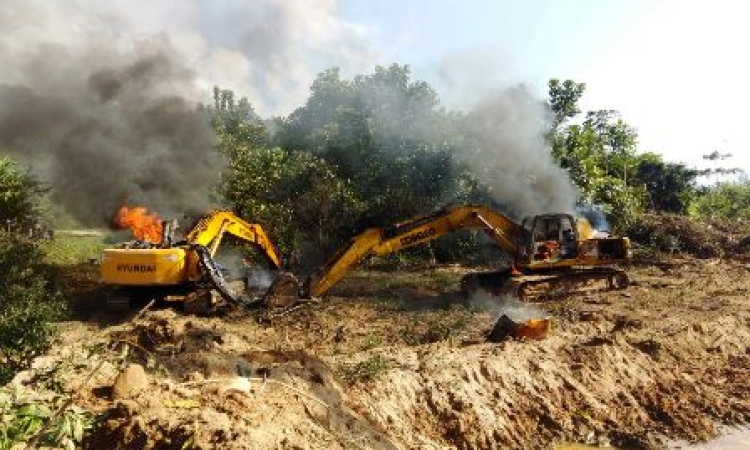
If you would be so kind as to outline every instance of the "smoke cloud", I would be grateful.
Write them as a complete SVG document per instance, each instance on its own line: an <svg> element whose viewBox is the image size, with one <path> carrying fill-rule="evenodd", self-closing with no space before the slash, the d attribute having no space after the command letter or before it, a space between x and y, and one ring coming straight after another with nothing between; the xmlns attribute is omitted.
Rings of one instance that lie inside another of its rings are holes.
<svg viewBox="0 0 750 450"><path fill-rule="evenodd" d="M107 220L122 204L141 204L161 212L170 213L182 210L208 207L210 189L218 178L217 169L221 167L219 155L213 148L214 138L206 120L197 111L195 105L182 97L176 87L183 83L189 85L193 76L191 72L171 57L168 45L147 43L131 53L119 55L116 60L102 66L92 61L80 61L73 72L60 69L56 62L63 49L51 49L33 56L28 63L36 69L28 76L29 86L0 84L0 147L22 160L30 162L53 187L52 198L85 224L97 225ZM38 84L34 79L34 75L45 76Z"/></svg>
<svg viewBox="0 0 750 450"><path fill-rule="evenodd" d="M550 148L544 137L550 127L550 112L544 103L531 93L527 87L519 85L491 94L470 110L466 117L466 126L472 139L458 157L471 167L481 181L489 187L494 198L503 205L509 214L519 217L548 212L573 212L578 195L566 172L557 165L552 157Z"/></svg>
<svg viewBox="0 0 750 450"><path fill-rule="evenodd" d="M498 297L485 291L480 290L468 298L469 303L473 309L489 312L495 316L495 320L504 315L517 322L521 322L531 319L537 319L549 317L549 313L533 304L524 302L511 295L505 294Z"/></svg>
<svg viewBox="0 0 750 450"><path fill-rule="evenodd" d="M248 96L259 111L266 114L286 113L305 99L310 81L318 70L335 63L358 70L370 56L358 36L361 31L337 19L335 1L288 2L280 0L232 1L219 4L199 1L86 1L48 2L41 0L6 0L0 3L0 26L4 31L0 49L0 150L27 163L53 188L53 199L86 225L104 225L122 203L139 203L164 215L210 208L210 194L224 163L214 148L215 139L205 117L196 109L198 102L208 102L215 84Z"/></svg>
<svg viewBox="0 0 750 450"><path fill-rule="evenodd" d="M52 188L53 199L86 225L103 225L123 203L139 203L165 216L211 208L210 194L224 164L214 148L215 136L195 105L210 102L210 93L215 84L247 97L262 116L287 114L307 100L310 83L319 71L336 64L345 75L371 71L374 64L391 62L371 47L367 28L340 19L336 0L287 1L271 0L213 2L168 0L157 3L137 0L47 2L43 0L5 0L0 3L0 26L4 31L0 47L0 152L28 163ZM504 79L505 67L492 71L483 63L487 57L447 56L440 69L439 95L453 107L458 101L476 105L467 115L467 125L475 136L458 157L472 167L512 215L523 215L546 211L572 211L576 194L564 172L556 167L544 142L548 113L544 104L522 86L489 92L491 82ZM475 78L481 72L485 87ZM482 70L465 70L481 64Z"/></svg>

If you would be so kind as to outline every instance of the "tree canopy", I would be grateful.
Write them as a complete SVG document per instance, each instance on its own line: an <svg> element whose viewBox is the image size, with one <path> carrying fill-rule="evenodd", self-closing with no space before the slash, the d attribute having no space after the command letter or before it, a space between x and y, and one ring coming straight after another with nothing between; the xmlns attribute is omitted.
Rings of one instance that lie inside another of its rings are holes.
<svg viewBox="0 0 750 450"><path fill-rule="evenodd" d="M568 80L564 82L554 79L549 82L549 103L556 119L549 136L553 154L562 167L566 169L573 181L580 190L582 203L601 206L617 224L626 225L643 210L685 213L695 192L697 180L700 172L680 164L666 162L656 152L639 152L637 131L623 120L616 110L589 111L582 115L578 103L585 90L585 85Z"/></svg>
<svg viewBox="0 0 750 450"><path fill-rule="evenodd" d="M13 160L6 157L0 157L0 225L13 229L25 228L36 223L39 219L41 195L46 191L39 182L32 177L30 173Z"/></svg>
<svg viewBox="0 0 750 450"><path fill-rule="evenodd" d="M452 201L492 203L503 209L512 202L508 196L539 188L527 172L538 161L528 161L512 171L503 171L512 161L494 162L486 158L539 158L535 155L508 153L506 147L518 144L515 139L486 139L489 133L532 133L526 139L534 140L535 127L514 131L521 123L542 120L532 114L536 107L508 100L498 110L451 111L442 106L437 92L426 82L414 80L408 67L394 64L346 80L337 68L325 69L312 83L308 100L288 116L264 119L258 116L247 99L217 88L212 105L204 106L217 134L220 149L230 160L219 191L224 201L243 215L268 225L285 249L305 249L306 254L326 254L358 231L371 226L386 226ZM624 228L644 210L683 213L706 210L692 205L702 193L697 181L703 172L663 160L657 153L640 151L637 131L614 110L581 111L580 101L585 92L586 84L554 79L549 81L549 97L545 106L551 118L548 128L542 127L538 138L551 160L563 170L572 185L571 203L603 209L615 226ZM518 189L503 197L491 189L492 178L513 177ZM467 164L467 155L475 154L481 145L493 147L478 164ZM485 114L528 115L514 121L485 120ZM485 123L504 125L504 129L487 130L478 125ZM469 235L470 247L475 249L482 238Z"/></svg>

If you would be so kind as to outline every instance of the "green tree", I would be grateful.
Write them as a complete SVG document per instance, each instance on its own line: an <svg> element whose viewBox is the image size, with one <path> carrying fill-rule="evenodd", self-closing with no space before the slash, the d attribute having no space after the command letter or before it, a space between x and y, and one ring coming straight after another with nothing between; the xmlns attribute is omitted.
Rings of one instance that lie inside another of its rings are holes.
<svg viewBox="0 0 750 450"><path fill-rule="evenodd" d="M562 82L556 78L549 81L549 105L555 116L554 129L565 121L576 116L581 112L578 103L584 92L586 87L585 83L577 83L572 80L566 80Z"/></svg>
<svg viewBox="0 0 750 450"><path fill-rule="evenodd" d="M562 83L554 79L549 82L549 105L556 117L549 138L553 155L561 166L568 172L573 182L579 189L582 203L597 205L606 211L616 226L626 226L643 208L647 195L647 187L640 185L634 180L639 164L639 156L637 152L637 133L613 110L588 111L583 118L579 117L581 111L577 103L585 90L585 85L568 80Z"/></svg>
<svg viewBox="0 0 750 450"><path fill-rule="evenodd" d="M29 172L20 167L14 160L6 157L0 157L0 227L6 228L6 231L23 229L38 222L40 215L40 206L41 197L46 191L39 182L34 179Z"/></svg>
<svg viewBox="0 0 750 450"><path fill-rule="evenodd" d="M427 205L433 206L453 197L456 187L457 174L452 155L456 135L450 132L451 115L440 108L437 93L426 83L412 80L408 66L392 65L388 67L377 67L372 74L358 76L351 80L342 79L338 68L330 69L322 73L313 83L309 100L280 123L280 130L273 141L288 151L308 150L324 159L340 179L348 181L356 196L365 205L359 227L390 224L395 220L422 212Z"/></svg>
<svg viewBox="0 0 750 450"><path fill-rule="evenodd" d="M277 147L271 148L262 147L258 148L244 147L238 150L224 176L221 189L223 197L240 215L259 222L269 229L275 242L286 252L297 250L318 262L343 240L354 232L353 225L362 208L348 184L337 177L329 165L322 159L308 152L291 152Z"/></svg>
<svg viewBox="0 0 750 450"><path fill-rule="evenodd" d="M234 92L215 87L213 93L213 105L200 105L200 109L207 115L216 134L219 147L227 156L232 157L236 151L244 146L250 146L255 147L268 145L270 137L266 126L252 107L248 99L244 97L236 101Z"/></svg>
<svg viewBox="0 0 750 450"><path fill-rule="evenodd" d="M718 183L714 185L703 188L697 196L690 209L691 214L695 217L711 220L738 221L745 221L750 220L750 181L746 176L738 181Z"/></svg>
<svg viewBox="0 0 750 450"><path fill-rule="evenodd" d="M15 162L7 158L0 158L0 216L4 225L8 224L10 229L0 230L0 280L0 383L4 382L16 372L27 367L35 356L39 355L50 346L55 333L53 322L62 315L62 305L49 288L38 245L27 238L25 233L18 232L38 220L39 211L38 207L44 190L32 177Z"/></svg>
<svg viewBox="0 0 750 450"><path fill-rule="evenodd" d="M714 183L718 184L723 177L734 176L743 173L741 169L734 167L728 167L723 164L734 156L730 153L722 153L717 150L715 150L702 156L703 160L710 162L713 167L705 169L701 172L701 175L706 176L714 176Z"/></svg>
<svg viewBox="0 0 750 450"><path fill-rule="evenodd" d="M664 162L661 156L653 153L645 153L639 157L635 168L634 183L645 187L648 193L648 204L652 210L680 214L686 214L697 192L697 179L702 171L688 168L682 164Z"/></svg>

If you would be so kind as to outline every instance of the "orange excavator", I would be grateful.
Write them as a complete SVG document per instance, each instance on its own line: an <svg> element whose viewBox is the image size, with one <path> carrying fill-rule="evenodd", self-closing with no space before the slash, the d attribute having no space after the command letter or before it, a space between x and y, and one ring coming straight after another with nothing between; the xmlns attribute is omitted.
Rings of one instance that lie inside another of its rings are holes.
<svg viewBox="0 0 750 450"><path fill-rule="evenodd" d="M481 288L497 294L511 287L520 298L528 298L572 284L588 283L593 280L607 280L609 288L622 289L629 284L627 273L620 267L629 264L631 256L630 240L625 237L600 237L585 218L563 213L545 214L529 217L518 223L493 208L481 205L464 204L447 206L433 213L411 219L388 228L371 228L357 235L316 273L305 280L301 286L289 273L277 278L266 293L266 303L272 306L286 306L300 299L318 298L324 295L363 259L371 255L384 255L427 242L458 230L471 229L483 230L495 243L511 257L512 264L507 270L466 275L462 280L460 287L469 294Z"/></svg>

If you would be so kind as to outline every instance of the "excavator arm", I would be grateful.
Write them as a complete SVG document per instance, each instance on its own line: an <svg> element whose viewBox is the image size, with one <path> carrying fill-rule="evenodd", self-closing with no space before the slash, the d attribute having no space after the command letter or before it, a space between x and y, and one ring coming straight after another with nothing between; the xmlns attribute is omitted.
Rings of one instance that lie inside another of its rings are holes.
<svg viewBox="0 0 750 450"><path fill-rule="evenodd" d="M281 257L278 251L260 225L248 223L229 211L223 211L219 210L202 217L195 227L189 232L187 239L190 244L207 248L211 256L215 255L225 233L232 235L244 241L254 244L275 268L281 268Z"/></svg>
<svg viewBox="0 0 750 450"><path fill-rule="evenodd" d="M242 240L253 244L262 251L262 253L275 269L281 268L281 256L260 225L247 223L232 212L219 210L202 217L193 229L188 233L187 240L200 267L200 273L193 273L194 278L205 277L210 281L213 288L220 293L225 300L235 303L240 303L240 297L233 292L219 267L213 258L225 234L230 234Z"/></svg>
<svg viewBox="0 0 750 450"><path fill-rule="evenodd" d="M459 205L444 208L431 214L415 218L388 228L371 228L354 237L348 244L326 263L320 272L306 280L300 292L301 297L305 298L322 296L337 283L364 258L370 255L384 255L427 242L461 229L485 229L498 245L512 256L517 257L522 253L526 232L523 227L500 213L487 207L478 205Z"/></svg>

